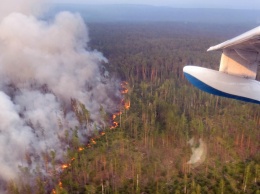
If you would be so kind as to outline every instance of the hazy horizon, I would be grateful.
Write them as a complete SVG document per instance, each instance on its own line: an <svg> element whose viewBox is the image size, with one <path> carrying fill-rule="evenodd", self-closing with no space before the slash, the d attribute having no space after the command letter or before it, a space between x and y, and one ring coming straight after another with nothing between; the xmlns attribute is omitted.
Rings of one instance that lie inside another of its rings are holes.
<svg viewBox="0 0 260 194"><path fill-rule="evenodd" d="M257 10L246 10L230 9L230 10L218 8L213 9L211 8L187 8L161 7L148 5L137 5L117 4L97 5L65 4L56 4L54 9L59 11L66 10L74 12L79 12L84 19L89 22L134 22L165 21L193 22L216 23L250 23L254 25L259 25L260 21L260 12Z"/></svg>
<svg viewBox="0 0 260 194"><path fill-rule="evenodd" d="M256 0L253 0L249 3L242 0L236 0L238 1L232 0L227 2L223 0L216 1L196 0L198 1L190 0L186 0L178 1L180 0L175 1L169 0L160 1L156 0L138 0L140 1L134 0L101 0L91 1L77 0L71 1L73 0L52 0L51 2L55 3L64 4L76 4L97 5L114 5L112 4L140 5L162 6L177 8L201 8L232 9L248 9L259 10L260 8L260 1Z"/></svg>

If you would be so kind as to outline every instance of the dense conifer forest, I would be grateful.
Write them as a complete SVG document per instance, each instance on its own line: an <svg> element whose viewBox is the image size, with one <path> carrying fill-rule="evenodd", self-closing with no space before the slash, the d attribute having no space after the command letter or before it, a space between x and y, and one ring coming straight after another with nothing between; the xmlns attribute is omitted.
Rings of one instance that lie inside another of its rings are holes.
<svg viewBox="0 0 260 194"><path fill-rule="evenodd" d="M188 83L183 74L182 70L185 65L196 65L218 69L221 52L205 52L211 46L217 44L251 29L253 25L225 25L181 23L124 23L95 24L88 24L91 41L91 48L101 51L110 62L104 65L109 71L111 76L115 76L122 81L122 92L125 99L118 106L119 113L112 115L102 114L109 124L100 131L96 131L90 139L88 145L79 145L76 129L74 136L69 140L71 146L66 156L68 164L60 171L56 171L58 164L53 163L52 181L43 180L40 175L34 187L25 184L18 188L13 182L8 183L8 193L22 193L93 194L97 193L108 194L116 193L125 194L164 194L237 193L260 193L260 106L252 104L215 96L202 92ZM193 152L189 143L191 139L195 142L193 149L197 148L203 143L205 147L204 159L196 163L188 163ZM79 110L75 110L79 123L88 122L88 112L82 105ZM47 183L52 182L52 187L48 187Z"/></svg>

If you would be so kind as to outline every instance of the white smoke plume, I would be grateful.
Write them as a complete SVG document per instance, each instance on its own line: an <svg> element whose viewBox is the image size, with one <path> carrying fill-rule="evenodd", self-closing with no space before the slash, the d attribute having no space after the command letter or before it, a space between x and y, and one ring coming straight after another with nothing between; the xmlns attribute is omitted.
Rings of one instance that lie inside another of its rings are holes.
<svg viewBox="0 0 260 194"><path fill-rule="evenodd" d="M57 14L52 21L45 21L36 19L42 5L40 0L12 0L0 2L0 118L0 181L8 181L16 178L21 168L28 167L29 171L33 171L37 168L46 169L45 153L55 152L57 162L61 161L68 146L64 140L65 131L80 125L71 107L71 98L84 104L90 114L91 124L79 130L79 137L83 142L90 133L94 126L102 126L105 122L100 115L100 106L106 111L113 113L116 101L120 97L119 85L115 80L107 79L100 73L100 65L108 60L99 52L90 50L86 44L89 40L87 27L80 15L64 12Z"/></svg>

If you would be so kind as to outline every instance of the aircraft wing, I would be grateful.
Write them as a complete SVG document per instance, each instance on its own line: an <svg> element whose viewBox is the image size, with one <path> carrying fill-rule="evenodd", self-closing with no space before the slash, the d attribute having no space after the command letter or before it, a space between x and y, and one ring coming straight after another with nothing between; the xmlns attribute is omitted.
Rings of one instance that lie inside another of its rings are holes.
<svg viewBox="0 0 260 194"><path fill-rule="evenodd" d="M257 68L260 63L260 26L253 29L243 34L215 46L210 47L207 51L219 50L223 52L221 58L220 64L219 71L229 74L237 76L246 78L255 79L257 72Z"/></svg>
<svg viewBox="0 0 260 194"><path fill-rule="evenodd" d="M254 103L260 104L260 82L255 80L257 72L257 68L260 63L260 26L243 34L215 46L210 47L208 50L209 51L217 50L222 52L220 63L219 71L217 71L205 68L193 66L185 66L183 70L186 77L191 83L200 89L207 92L212 94Z"/></svg>

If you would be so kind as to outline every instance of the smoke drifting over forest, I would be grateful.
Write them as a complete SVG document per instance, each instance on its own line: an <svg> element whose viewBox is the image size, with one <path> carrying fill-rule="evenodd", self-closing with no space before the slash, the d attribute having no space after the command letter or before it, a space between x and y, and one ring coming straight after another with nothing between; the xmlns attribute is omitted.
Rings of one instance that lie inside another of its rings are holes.
<svg viewBox="0 0 260 194"><path fill-rule="evenodd" d="M120 95L118 90L119 82L106 78L100 73L100 65L108 60L99 52L90 50L87 45L88 39L88 31L83 20L80 15L64 12L57 14L52 21L44 21L36 18L41 12L42 2L38 0L14 0L6 2L1 1L0 10L0 122L0 181L6 181L16 178L20 171L20 167L27 167L31 173L36 169L46 169L46 159L45 155L54 150L56 161L62 161L63 157L68 146L64 140L66 131L72 129L79 124L71 107L71 99L83 103L90 114L90 124L79 129L79 139L83 142L95 127L103 126L105 122L100 115L100 107L103 107L104 111L113 113L116 102Z"/></svg>

